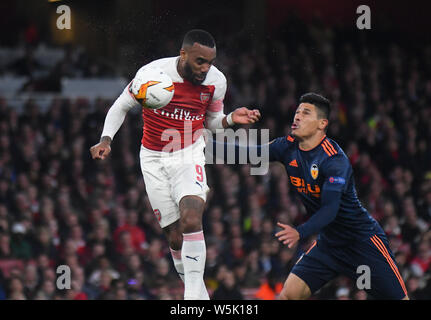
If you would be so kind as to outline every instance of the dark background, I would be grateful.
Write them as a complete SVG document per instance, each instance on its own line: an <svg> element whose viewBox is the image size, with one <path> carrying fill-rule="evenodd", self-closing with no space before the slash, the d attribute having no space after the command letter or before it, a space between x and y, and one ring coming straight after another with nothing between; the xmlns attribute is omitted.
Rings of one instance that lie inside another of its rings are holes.
<svg viewBox="0 0 431 320"><path fill-rule="evenodd" d="M142 65L158 58L177 55L185 32L193 28L202 28L213 34L217 43L217 66L227 76L228 86L225 102L225 114L242 105L258 107L264 117L253 128L268 128L271 139L288 134L299 96L311 90L331 99L332 107L328 136L337 141L351 161L359 197L363 205L385 230L411 299L431 299L431 71L430 2L381 0L375 1L251 0L245 1L66 1L60 1L0 1L0 55L7 63L0 61L0 299L182 299L182 284L174 270L167 243L154 217L140 171L138 154L142 135L142 122L139 112L130 112L113 142L110 158L102 162L91 161L88 149L99 141L106 113L124 86L116 83L106 92L103 80L120 79L127 83ZM267 176L250 176L248 166L208 165L206 169L211 190L204 219L204 229L207 248L206 284L213 299L274 299L298 256L308 249L314 238L305 239L291 251L274 239L277 220L296 226L305 222L308 216L291 189L284 169L274 163ZM314 295L311 299L373 299L355 288L355 283L344 277L339 277ZM70 265L74 279L73 290L55 291L55 269L60 264ZM56 29L57 7L63 4L70 6L72 18L71 30ZM356 8L364 3L371 8L371 30L358 30ZM84 96L72 96L65 90L64 79L87 84ZM61 57L51 64L40 52L45 46L51 57Z"/></svg>

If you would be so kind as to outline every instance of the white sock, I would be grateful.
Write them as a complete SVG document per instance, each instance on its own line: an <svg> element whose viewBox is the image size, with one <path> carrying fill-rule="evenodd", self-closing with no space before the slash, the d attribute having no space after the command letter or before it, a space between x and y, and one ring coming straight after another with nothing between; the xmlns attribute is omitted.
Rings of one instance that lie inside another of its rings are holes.
<svg viewBox="0 0 431 320"><path fill-rule="evenodd" d="M179 276L183 282L184 284L184 268L183 263L181 257L181 250L173 250L171 247L170 250L175 268ZM209 297L204 280L203 278L202 280L201 289L200 291L199 300L209 300Z"/></svg>
<svg viewBox="0 0 431 320"><path fill-rule="evenodd" d="M203 279L206 257L206 245L204 239L203 230L196 232L183 234L183 243L181 253L184 271L184 283L185 287L184 296L184 300L190 300L209 299L208 294Z"/></svg>
<svg viewBox="0 0 431 320"><path fill-rule="evenodd" d="M181 257L181 250L173 250L171 247L170 250L175 268L179 276L184 283L184 269Z"/></svg>

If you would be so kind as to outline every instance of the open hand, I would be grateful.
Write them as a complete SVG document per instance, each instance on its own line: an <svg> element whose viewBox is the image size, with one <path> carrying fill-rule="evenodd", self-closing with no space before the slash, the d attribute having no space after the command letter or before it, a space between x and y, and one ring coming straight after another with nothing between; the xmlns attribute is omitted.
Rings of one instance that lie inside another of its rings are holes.
<svg viewBox="0 0 431 320"><path fill-rule="evenodd" d="M289 248L291 248L299 241L300 237L298 231L294 228L288 225L277 222L277 225L284 229L280 231L275 234L279 241L283 241L283 244L287 244Z"/></svg>

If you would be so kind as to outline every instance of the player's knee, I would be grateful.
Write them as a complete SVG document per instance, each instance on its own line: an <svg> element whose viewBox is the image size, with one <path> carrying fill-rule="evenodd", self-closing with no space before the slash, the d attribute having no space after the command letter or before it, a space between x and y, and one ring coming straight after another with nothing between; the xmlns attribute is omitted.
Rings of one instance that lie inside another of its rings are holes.
<svg viewBox="0 0 431 320"><path fill-rule="evenodd" d="M169 244L170 248L174 250L180 250L182 247L183 236L178 222L175 223L162 229L164 230L164 231Z"/></svg>
<svg viewBox="0 0 431 320"><path fill-rule="evenodd" d="M192 213L185 213L181 218L181 224L183 232L183 233L187 233L196 232L202 230L202 217L196 214Z"/></svg>
<svg viewBox="0 0 431 320"><path fill-rule="evenodd" d="M281 300L300 300L300 299L299 295L295 294L295 292L294 291L290 289L285 286L284 286L282 290L279 295L278 299Z"/></svg>
<svg viewBox="0 0 431 320"><path fill-rule="evenodd" d="M202 215L204 207L204 203L203 200L197 197L188 196L183 198L180 202L180 208L181 216L180 221L182 232L186 233L195 232L202 230Z"/></svg>
<svg viewBox="0 0 431 320"><path fill-rule="evenodd" d="M282 290L278 298L281 300L302 300L306 299L311 295L311 291L305 282L294 274L290 274L284 285Z"/></svg>

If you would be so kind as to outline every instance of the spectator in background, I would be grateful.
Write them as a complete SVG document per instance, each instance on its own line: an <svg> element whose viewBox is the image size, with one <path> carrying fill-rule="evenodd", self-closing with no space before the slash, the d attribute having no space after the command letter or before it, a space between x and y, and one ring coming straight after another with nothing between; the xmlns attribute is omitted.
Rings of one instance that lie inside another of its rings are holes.
<svg viewBox="0 0 431 320"><path fill-rule="evenodd" d="M88 283L92 285L97 287L100 286L103 280L102 276L108 277L105 275L109 275L110 279L111 279L115 280L120 278L120 274L113 268L112 269L111 263L106 256L101 256L97 259L98 261L98 265L92 272L89 276L88 281ZM107 283L107 281L105 278L105 283Z"/></svg>
<svg viewBox="0 0 431 320"><path fill-rule="evenodd" d="M350 297L350 292L349 288L345 287L341 287L337 289L336 294L336 299L339 300L351 300Z"/></svg>
<svg viewBox="0 0 431 320"><path fill-rule="evenodd" d="M24 277L23 282L25 295L30 299L34 299L36 291L39 286L41 282L39 278L39 274L38 274L36 265L32 264L28 264L25 268L24 273Z"/></svg>
<svg viewBox="0 0 431 320"><path fill-rule="evenodd" d="M0 233L0 258L3 259L9 258L12 257L12 253L10 245L10 237L8 233Z"/></svg>
<svg viewBox="0 0 431 320"><path fill-rule="evenodd" d="M266 277L264 281L263 281L255 295L256 298L262 300L275 300L281 291L283 287L283 283L279 280L274 272L268 272Z"/></svg>
<svg viewBox="0 0 431 320"><path fill-rule="evenodd" d="M24 292L24 286L22 280L17 276L12 276L9 280L9 284L8 288L9 288L8 296L10 300L27 300L27 298Z"/></svg>
<svg viewBox="0 0 431 320"><path fill-rule="evenodd" d="M220 282L219 285L212 295L212 299L217 300L243 300L243 296L240 290L237 286L235 277L233 271L225 271L219 279Z"/></svg>
<svg viewBox="0 0 431 320"><path fill-rule="evenodd" d="M53 282L49 280L46 280L42 282L41 287L36 293L34 299L37 300L51 300L54 298L54 294L56 289L54 284Z"/></svg>
<svg viewBox="0 0 431 320"><path fill-rule="evenodd" d="M410 261L410 266L413 276L421 278L430 270L431 262L431 247L429 238L425 238L419 243L416 256Z"/></svg>
<svg viewBox="0 0 431 320"><path fill-rule="evenodd" d="M367 300L368 296L365 290L355 290L355 292L353 292L352 296L353 298L351 299L356 300Z"/></svg>
<svg viewBox="0 0 431 320"><path fill-rule="evenodd" d="M126 214L126 218L124 222L118 222L121 223L114 232L113 238L117 245L117 251L120 246L119 243L120 234L124 232L129 232L131 239L131 244L135 251L143 253L147 246L145 232L137 225L138 221L138 215L136 211L131 209Z"/></svg>

